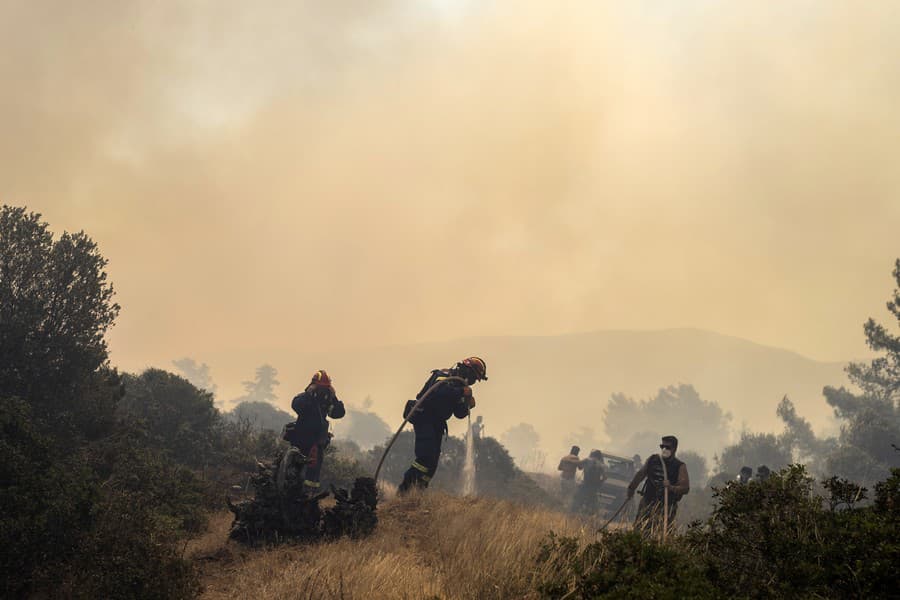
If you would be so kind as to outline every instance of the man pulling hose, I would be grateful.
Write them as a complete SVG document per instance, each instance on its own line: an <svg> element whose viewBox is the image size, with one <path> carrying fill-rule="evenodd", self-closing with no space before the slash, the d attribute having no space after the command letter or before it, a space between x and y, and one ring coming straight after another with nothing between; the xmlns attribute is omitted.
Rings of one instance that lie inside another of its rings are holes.
<svg viewBox="0 0 900 600"><path fill-rule="evenodd" d="M405 474L399 490L402 494L413 487L426 488L437 470L441 450L442 439L447 430L447 422L451 415L463 420L476 403L471 388L477 381L486 380L486 363L480 357L468 357L450 369L434 370L415 400L411 400L406 403L403 416L413 424L415 436L415 460ZM416 404L434 386L436 386L425 400L412 412Z"/></svg>
<svg viewBox="0 0 900 600"><path fill-rule="evenodd" d="M676 513L678 501L689 492L690 487L687 466L675 457L679 440L674 436L665 436L661 438L660 454L650 456L641 469L637 472L628 488L628 498L632 498L641 480L647 480L643 497L639 506L635 524L652 530L658 528L664 522L673 522ZM667 504L668 514L663 516L664 504Z"/></svg>

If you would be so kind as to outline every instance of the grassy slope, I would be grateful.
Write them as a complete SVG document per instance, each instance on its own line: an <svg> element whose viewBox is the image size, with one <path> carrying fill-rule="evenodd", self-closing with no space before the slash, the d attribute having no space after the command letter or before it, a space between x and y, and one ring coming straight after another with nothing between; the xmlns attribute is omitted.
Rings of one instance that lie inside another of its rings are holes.
<svg viewBox="0 0 900 600"><path fill-rule="evenodd" d="M374 536L358 541L346 539L313 546L280 547L267 550L249 550L226 540L230 520L226 514L214 519L210 533L192 543L188 551L202 567L206 598L260 598L271 599L324 598L467 598L532 597L535 583L544 577L534 560L542 541L550 530L589 541L598 524L558 513L485 498L461 498L430 492L387 501L379 507L379 526Z"/></svg>

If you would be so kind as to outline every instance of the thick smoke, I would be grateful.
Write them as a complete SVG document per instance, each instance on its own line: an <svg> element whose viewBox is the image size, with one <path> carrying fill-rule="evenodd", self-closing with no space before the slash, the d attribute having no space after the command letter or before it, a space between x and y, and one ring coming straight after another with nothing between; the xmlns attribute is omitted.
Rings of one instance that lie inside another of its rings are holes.
<svg viewBox="0 0 900 600"><path fill-rule="evenodd" d="M857 325L881 299L884 267L896 251L900 86L896 68L898 12L893 2L750 3L719 6L697 0L676 5L520 2L513 3L277 2L258 8L244 2L77 3L7 0L0 7L0 199L44 212L55 228L88 229L108 256L123 312L112 338L113 361L130 371L186 353L210 360L226 398L237 395L240 378L261 354L288 371L298 350L433 340L470 335L688 326L715 329L836 359L861 351Z"/></svg>

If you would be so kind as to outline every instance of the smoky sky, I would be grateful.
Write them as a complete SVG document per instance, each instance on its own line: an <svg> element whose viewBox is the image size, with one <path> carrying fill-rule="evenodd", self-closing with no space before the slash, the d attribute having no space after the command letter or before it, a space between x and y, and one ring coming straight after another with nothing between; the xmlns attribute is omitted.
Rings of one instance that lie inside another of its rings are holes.
<svg viewBox="0 0 900 600"><path fill-rule="evenodd" d="M900 225L900 7L894 2L462 2L339 1L251 3L232 1L125 2L96 0L76 3L0 0L0 201L41 211L54 230L85 230L100 243L123 310L111 337L112 361L126 369L168 364L176 357L259 353L259 364L298 352L491 335L547 334L602 329L704 328L787 348L821 359L842 360L865 355L861 324L869 316L883 317ZM230 372L213 363L213 376L227 391L250 374L256 362Z"/></svg>

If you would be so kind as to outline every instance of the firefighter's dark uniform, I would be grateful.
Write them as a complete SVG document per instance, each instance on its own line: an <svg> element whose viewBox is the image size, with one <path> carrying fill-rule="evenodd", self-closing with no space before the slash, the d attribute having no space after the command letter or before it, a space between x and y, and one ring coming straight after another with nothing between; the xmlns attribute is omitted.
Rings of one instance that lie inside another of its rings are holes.
<svg viewBox="0 0 900 600"><path fill-rule="evenodd" d="M446 379L452 375L449 370L435 370L416 397L417 402L434 383L442 382L428 397L413 414L409 415L409 421L413 424L415 435L415 460L405 474L399 489L402 493L413 487L426 487L436 472L440 456L442 439L447 431L447 422L451 415L461 419L466 418L469 414L468 399L465 394L466 386L463 382ZM410 400L403 411L405 418L416 401Z"/></svg>
<svg viewBox="0 0 900 600"><path fill-rule="evenodd" d="M292 408L298 415L291 441L309 460L306 467L304 485L310 488L318 488L324 455L324 451L330 441L327 417L338 419L345 415L345 407L330 389L311 385L306 391L294 397L292 401Z"/></svg>

